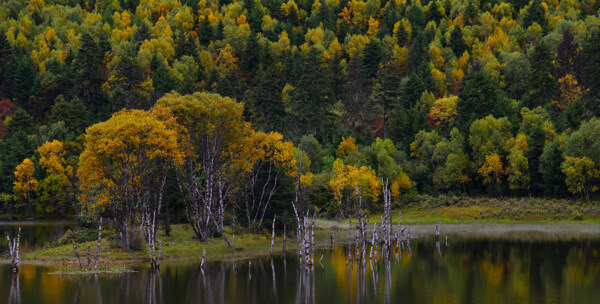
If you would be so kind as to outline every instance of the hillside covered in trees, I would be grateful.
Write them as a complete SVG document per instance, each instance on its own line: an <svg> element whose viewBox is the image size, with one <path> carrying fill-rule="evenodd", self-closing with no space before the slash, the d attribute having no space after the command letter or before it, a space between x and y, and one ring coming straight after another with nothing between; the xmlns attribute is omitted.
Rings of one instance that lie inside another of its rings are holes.
<svg viewBox="0 0 600 304"><path fill-rule="evenodd" d="M600 1L398 0L262 0L0 0L0 205L3 214L46 217L73 216L89 205L111 204L111 218L122 215L124 224L134 211L126 204L137 200L146 220L156 208L143 205L165 192L161 216L207 215L194 208L194 201L215 201L215 219L198 219L191 225L199 238L222 225L226 215L236 215L247 227L258 226L275 213L293 212L288 204L299 196L307 205L326 206L331 214L346 216L358 188L371 209L380 209L382 183L388 183L396 203L421 194L449 193L466 195L560 197L593 200L600 181L600 99Z"/></svg>

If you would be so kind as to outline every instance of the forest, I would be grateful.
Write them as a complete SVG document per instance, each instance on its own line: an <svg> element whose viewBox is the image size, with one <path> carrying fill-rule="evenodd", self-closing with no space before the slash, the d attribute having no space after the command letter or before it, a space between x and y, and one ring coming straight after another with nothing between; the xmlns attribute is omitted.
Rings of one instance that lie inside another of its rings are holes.
<svg viewBox="0 0 600 304"><path fill-rule="evenodd" d="M156 224L189 221L198 239L205 240L231 221L260 230L276 214L291 217L317 206L332 217L347 218L358 195L369 210L381 211L388 187L395 205L435 195L560 198L593 201L600 183L600 1L400 0L262 0L0 0L0 208L4 217L50 218L103 215L113 220L116 230L126 233L135 220L142 223L150 236ZM302 202L302 210L291 209L292 202Z"/></svg>

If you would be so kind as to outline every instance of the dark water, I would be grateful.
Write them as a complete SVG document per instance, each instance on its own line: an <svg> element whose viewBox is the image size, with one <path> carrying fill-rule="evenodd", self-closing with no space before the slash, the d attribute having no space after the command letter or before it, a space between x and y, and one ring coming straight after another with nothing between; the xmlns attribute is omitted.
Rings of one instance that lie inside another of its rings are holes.
<svg viewBox="0 0 600 304"><path fill-rule="evenodd" d="M161 273L151 273L146 266L132 267L138 272L115 275L65 276L49 274L54 267L23 265L18 277L12 276L8 265L0 265L0 303L63 303L324 303L585 303L598 303L600 296L600 240L539 241L507 240L453 237L447 246L442 242L439 246L430 238L416 239L411 242L410 250L386 261L381 257L373 267L367 263L366 267L348 269L346 265L347 250L343 247L316 251L316 260L321 260L311 271L299 266L297 256L292 253L274 258L272 264L270 258L206 263L202 270L197 263L163 263Z"/></svg>
<svg viewBox="0 0 600 304"><path fill-rule="evenodd" d="M0 253L8 250L6 235L8 233L11 238L16 235L19 227L21 228L20 243L20 252L27 252L30 250L39 248L51 242L57 241L68 229L74 226L74 223L69 221L0 221Z"/></svg>

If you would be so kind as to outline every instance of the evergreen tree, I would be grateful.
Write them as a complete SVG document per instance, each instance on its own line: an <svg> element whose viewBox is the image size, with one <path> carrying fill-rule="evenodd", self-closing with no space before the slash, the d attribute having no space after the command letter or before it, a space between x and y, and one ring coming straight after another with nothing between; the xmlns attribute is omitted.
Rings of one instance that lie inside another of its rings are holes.
<svg viewBox="0 0 600 304"><path fill-rule="evenodd" d="M14 177L14 173L16 166L20 164L24 159L32 156L34 152L28 139L28 135L33 132L33 118L24 110L20 108L16 110L6 128L6 132L4 139L0 145L0 192L8 193L12 192Z"/></svg>
<svg viewBox="0 0 600 304"><path fill-rule="evenodd" d="M583 82L587 90L587 99L600 99L600 30L594 30L589 37L583 47L583 61L585 64L583 68Z"/></svg>
<svg viewBox="0 0 600 304"><path fill-rule="evenodd" d="M370 79L375 77L379 69L379 65L381 61L383 53L383 49L379 40L374 38L369 41L365 46L363 52L363 57L362 61L364 70Z"/></svg>
<svg viewBox="0 0 600 304"><path fill-rule="evenodd" d="M56 99L50 115L50 122L55 123L62 121L69 132L77 136L84 133L86 128L90 125L89 118L89 113L83 103L76 97L68 101L60 94Z"/></svg>
<svg viewBox="0 0 600 304"><path fill-rule="evenodd" d="M400 74L393 62L389 61L381 66L376 79L373 91L372 97L377 105L383 119L383 138L387 139L387 130L391 114L399 105L401 94L400 86L401 78Z"/></svg>
<svg viewBox="0 0 600 304"><path fill-rule="evenodd" d="M139 46L140 45L146 40L150 40L152 37L152 33L150 30L150 28L146 22L141 22L141 24L137 28L134 33L133 38L133 43Z"/></svg>
<svg viewBox="0 0 600 304"><path fill-rule="evenodd" d="M457 125L463 132L467 132L469 127L472 122L491 113L495 105L499 101L501 93L499 89L499 85L483 70L479 70L468 76L463 80L464 85L460 89L459 96L460 100L458 103L458 116Z"/></svg>
<svg viewBox="0 0 600 304"><path fill-rule="evenodd" d="M9 59L11 58L12 54L12 49L7 39L4 31L0 30L0 98L5 98L8 94L9 84L8 80L10 76L8 72Z"/></svg>
<svg viewBox="0 0 600 304"><path fill-rule="evenodd" d="M403 23L400 23L398 29L396 39L398 45L401 46L405 46L408 44L409 36L408 38L408 33Z"/></svg>
<svg viewBox="0 0 600 304"><path fill-rule="evenodd" d="M456 56L458 57L462 56L464 52L469 50L469 46L468 45L464 39L462 31L460 26L455 26L450 35L450 47L453 51Z"/></svg>
<svg viewBox="0 0 600 304"><path fill-rule="evenodd" d="M318 140L325 142L329 142L337 115L332 111L336 101L332 96L332 92L327 71L322 65L323 61L322 54L320 50L316 48L312 48L303 58L303 64L299 80L290 94L290 105L293 118L293 124L291 128L297 138L305 134L313 133Z"/></svg>
<svg viewBox="0 0 600 304"><path fill-rule="evenodd" d="M205 15L203 20L200 25L198 31L198 35L199 43L202 45L209 45L211 40L213 39L213 30L207 16Z"/></svg>
<svg viewBox="0 0 600 304"><path fill-rule="evenodd" d="M464 13L465 19L468 25L474 25L478 21L479 15L479 9L475 4L473 0L469 0L466 8Z"/></svg>
<svg viewBox="0 0 600 304"><path fill-rule="evenodd" d="M411 24L416 27L423 27L426 25L427 21L422 8L417 2L415 2L411 5L410 5L406 11L406 17Z"/></svg>
<svg viewBox="0 0 600 304"><path fill-rule="evenodd" d="M7 70L9 74L9 96L16 99L27 109L35 110L36 113L42 113L38 107L41 105L36 103L31 99L36 97L40 92L41 88L34 64L29 57L20 52L11 56Z"/></svg>
<svg viewBox="0 0 600 304"><path fill-rule="evenodd" d="M372 101L369 97L370 93L367 76L363 68L362 60L360 56L356 55L350 59L348 67L348 80L344 88L345 93L342 102L344 111L342 113L341 120L343 127L352 131L355 136L364 136L368 134L373 117L373 106Z"/></svg>
<svg viewBox="0 0 600 304"><path fill-rule="evenodd" d="M243 72L252 75L256 72L259 66L261 54L261 48L258 42L258 37L257 39L256 33L252 32L249 36L246 42L246 46L242 56L242 66Z"/></svg>
<svg viewBox="0 0 600 304"><path fill-rule="evenodd" d="M255 125L261 129L267 131L274 131L285 132L285 106L282 101L281 94L282 89L279 76L275 66L267 67L261 66L256 75L254 88L250 94L248 103L248 107Z"/></svg>
<svg viewBox="0 0 600 304"><path fill-rule="evenodd" d="M177 85L176 79L172 76L169 69L165 63L154 56L152 60L155 66L153 68L152 81L154 89L156 94L156 98L159 98L165 94L175 89Z"/></svg>
<svg viewBox="0 0 600 304"><path fill-rule="evenodd" d="M543 178L543 184L544 194L560 195L565 193L565 177L561 168L561 164L563 161L563 154L560 150L558 140L554 140L546 143L539 161L540 163L539 170Z"/></svg>
<svg viewBox="0 0 600 304"><path fill-rule="evenodd" d="M528 149L525 155L527 157L529 166L529 175L531 179L531 187L534 192L535 193L543 195L544 193L543 180L542 173L540 169L540 158L543 152L546 139L545 134L541 126L534 129L532 133L528 139Z"/></svg>
<svg viewBox="0 0 600 304"><path fill-rule="evenodd" d="M100 66L103 58L101 51L91 35L85 31L81 37L81 44L74 62L74 66L76 77L76 85L74 86L75 94L93 113L99 110L105 103L106 99L101 87L104 79Z"/></svg>
<svg viewBox="0 0 600 304"><path fill-rule="evenodd" d="M531 104L526 105L532 107L542 106L550 102L556 91L556 81L554 76L555 70L553 63L552 64L554 57L551 51L545 43L540 43L535 46L530 59L531 67L529 81L529 85L532 90L531 95Z"/></svg>
<svg viewBox="0 0 600 304"><path fill-rule="evenodd" d="M541 0L534 0L531 5L527 8L523 22L523 27L526 29L534 23L536 23L541 26L544 31L546 31L548 27L548 23L545 17L545 9L541 4Z"/></svg>
<svg viewBox="0 0 600 304"><path fill-rule="evenodd" d="M556 71L557 79L561 78L567 74L575 75L577 79L580 79L582 72L582 68L581 55L574 41L574 36L570 29L566 29L563 33L562 42L557 46L556 67Z"/></svg>
<svg viewBox="0 0 600 304"><path fill-rule="evenodd" d="M413 38L413 43L409 51L407 61L406 68L406 72L408 75L419 72L419 71L422 68L427 66L422 63L426 63L428 60L428 54L426 49L427 47L425 39L422 33L418 33L414 39Z"/></svg>
<svg viewBox="0 0 600 304"><path fill-rule="evenodd" d="M198 57L196 46L196 42L194 36L187 32L179 32L176 34L175 45L175 56L179 58L179 57L186 56Z"/></svg>

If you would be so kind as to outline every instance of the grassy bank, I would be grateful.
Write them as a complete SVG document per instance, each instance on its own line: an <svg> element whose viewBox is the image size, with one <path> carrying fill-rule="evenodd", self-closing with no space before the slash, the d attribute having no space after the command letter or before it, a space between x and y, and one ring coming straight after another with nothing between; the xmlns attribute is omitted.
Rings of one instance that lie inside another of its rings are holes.
<svg viewBox="0 0 600 304"><path fill-rule="evenodd" d="M163 230L159 231L158 240L162 241L162 252L164 260L186 260L201 259L203 250L206 249L206 261L214 260L243 258L270 254L271 234L258 234L243 232L235 235L234 249L228 248L223 238L214 238L202 243L194 238L194 234L187 224L172 225L170 236L166 236ZM103 238L101 245L100 264L121 264L135 262L142 262L148 260L148 251L144 244L142 250L127 252L113 245L112 238L113 233L109 230ZM27 253L22 256L23 263L41 263L76 264L77 260L73 251L73 247L71 243L60 245L54 245L35 251ZM92 258L96 247L96 241L89 241L76 244L83 263L85 259L86 247L91 246ZM274 247L274 252L281 252L283 243L282 236L276 236ZM287 236L286 249L295 249L297 245L293 238ZM226 234L231 238L231 232L227 227Z"/></svg>
<svg viewBox="0 0 600 304"><path fill-rule="evenodd" d="M434 197L420 196L408 204L397 206L393 212L394 223L398 221L398 213L402 211L402 222L429 225L440 221L444 224L528 224L539 223L543 224L556 223L600 223L600 204L565 200L531 199L527 198L513 199L481 198L445 196ZM192 231L187 224L173 225L170 236L166 236L163 230L159 230L159 239L162 243L163 258L168 261L187 260L201 260L203 248L207 251L206 261L252 257L268 255L270 251L271 234L267 232L259 233L237 232L235 236L235 249L228 248L223 239L214 238L206 242L200 242L196 240ZM55 244L39 250L27 253L22 256L23 263L63 264L66 273L78 271L77 263L70 240L72 236L67 234L61 243ZM148 250L142 246L142 250L127 252L114 245L114 232L109 229L105 233L101 244L100 265L107 271L123 271L117 266L129 263L148 261ZM333 230L335 240L339 241L347 238L348 221L319 219L317 227L316 236L318 243L329 243L329 230ZM78 250L85 264L86 247L91 246L93 256L96 245L94 230L83 232L87 238L79 239ZM282 235L277 235L273 252L280 253L282 249ZM298 247L293 236L288 235L286 249L293 250ZM370 223L380 221L380 213L370 213ZM231 228L226 228L227 235L231 237Z"/></svg>
<svg viewBox="0 0 600 304"><path fill-rule="evenodd" d="M443 195L436 197L421 196L403 208L403 218L410 219L417 223L431 223L439 221L450 223L491 222L505 222L509 223L516 222L520 223L525 222L529 223L546 222L600 222L600 204L596 202L586 202L563 199L523 198L509 198L467 197L447 196Z"/></svg>
<svg viewBox="0 0 600 304"><path fill-rule="evenodd" d="M403 222L417 224L432 224L440 222L447 224L483 224L487 223L494 224L527 223L531 224L540 223L600 223L600 202L585 202L562 199L519 198L462 197L441 195L437 197L423 196L412 197L411 202L395 205L393 211L393 221L397 223L401 210ZM335 220L322 220L319 224L319 228L326 229L332 227L347 228L347 221L343 222ZM381 212L367 212L369 216L369 222L380 222Z"/></svg>

